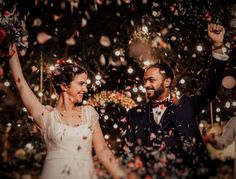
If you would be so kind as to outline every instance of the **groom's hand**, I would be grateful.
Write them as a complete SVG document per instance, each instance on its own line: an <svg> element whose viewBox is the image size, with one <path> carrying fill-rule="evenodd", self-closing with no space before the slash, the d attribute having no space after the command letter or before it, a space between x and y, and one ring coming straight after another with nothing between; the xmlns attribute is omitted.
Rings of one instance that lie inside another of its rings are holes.
<svg viewBox="0 0 236 179"><path fill-rule="evenodd" d="M225 32L225 30L223 26L219 24L213 23L209 23L208 26L208 36L211 40L212 41L213 51L220 53L223 53L222 50Z"/></svg>

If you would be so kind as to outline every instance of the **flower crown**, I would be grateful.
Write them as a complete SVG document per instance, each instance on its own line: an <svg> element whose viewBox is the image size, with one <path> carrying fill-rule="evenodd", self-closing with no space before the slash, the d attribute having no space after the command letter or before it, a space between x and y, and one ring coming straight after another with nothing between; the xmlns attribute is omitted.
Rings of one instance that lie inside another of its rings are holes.
<svg viewBox="0 0 236 179"><path fill-rule="evenodd" d="M80 66L75 62L69 62L63 59L59 59L54 67L56 68L52 71L51 76L51 78L54 78L56 76L61 75L62 72L68 69L68 66L66 65L73 65L73 67L69 69L76 73L78 70L79 69L83 68Z"/></svg>

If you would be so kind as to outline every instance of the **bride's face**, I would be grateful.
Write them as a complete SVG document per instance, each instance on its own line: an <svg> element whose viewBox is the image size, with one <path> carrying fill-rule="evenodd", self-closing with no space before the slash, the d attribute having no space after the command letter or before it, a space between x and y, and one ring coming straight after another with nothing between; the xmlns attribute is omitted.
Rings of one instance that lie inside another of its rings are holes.
<svg viewBox="0 0 236 179"><path fill-rule="evenodd" d="M87 81L88 77L86 73L83 73L75 75L74 79L71 82L67 89L67 91L66 91L69 97L69 100L71 100L71 102L76 103L81 103L83 99L84 94L88 91L87 88Z"/></svg>

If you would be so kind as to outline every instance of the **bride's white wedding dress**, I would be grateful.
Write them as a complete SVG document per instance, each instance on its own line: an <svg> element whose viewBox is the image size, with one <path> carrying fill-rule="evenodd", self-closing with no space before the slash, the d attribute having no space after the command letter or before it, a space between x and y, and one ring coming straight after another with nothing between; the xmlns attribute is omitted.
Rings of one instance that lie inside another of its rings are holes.
<svg viewBox="0 0 236 179"><path fill-rule="evenodd" d="M54 108L49 109L45 109L44 118L43 116L44 125L41 130L46 144L47 149L47 153L42 172L41 179L91 179L98 178L94 166L92 156L92 142L93 128L95 124L98 119L98 114L95 109L90 106L82 106L82 112L81 116L82 122L78 127L74 127L64 124L60 119L59 112Z"/></svg>

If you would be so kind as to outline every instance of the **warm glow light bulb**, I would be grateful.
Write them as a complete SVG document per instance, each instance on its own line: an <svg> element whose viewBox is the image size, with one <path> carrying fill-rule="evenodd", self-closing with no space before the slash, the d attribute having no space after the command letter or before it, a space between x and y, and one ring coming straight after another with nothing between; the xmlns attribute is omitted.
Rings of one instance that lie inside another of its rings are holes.
<svg viewBox="0 0 236 179"><path fill-rule="evenodd" d="M180 82L182 84L186 83L185 82L185 79L181 79Z"/></svg>
<svg viewBox="0 0 236 179"><path fill-rule="evenodd" d="M50 64L50 68L49 66L50 71L54 71L55 70L55 66L51 65Z"/></svg>
<svg viewBox="0 0 236 179"><path fill-rule="evenodd" d="M91 80L89 79L88 78L86 82L88 83L86 84L91 84Z"/></svg>
<svg viewBox="0 0 236 179"><path fill-rule="evenodd" d="M97 85L101 85L101 81L96 81L95 84Z"/></svg>
<svg viewBox="0 0 236 179"><path fill-rule="evenodd" d="M216 112L220 112L221 110L218 106L216 109Z"/></svg>
<svg viewBox="0 0 236 179"><path fill-rule="evenodd" d="M107 140L111 137L110 136L109 134L105 134L104 136L105 140Z"/></svg>
<svg viewBox="0 0 236 179"><path fill-rule="evenodd" d="M138 101L136 102L141 102L142 100L142 99L139 95L136 100Z"/></svg>
<svg viewBox="0 0 236 179"><path fill-rule="evenodd" d="M235 108L236 104L236 101L233 101L232 103L232 107L233 105Z"/></svg>
<svg viewBox="0 0 236 179"><path fill-rule="evenodd" d="M129 67L127 71L128 71L129 74L132 74L134 70L133 69L132 67Z"/></svg>
<svg viewBox="0 0 236 179"><path fill-rule="evenodd" d="M117 129L118 127L117 123L116 125L115 123L113 126L114 129Z"/></svg>
<svg viewBox="0 0 236 179"><path fill-rule="evenodd" d="M52 94L51 97L51 99L56 99L57 95L56 97L56 94Z"/></svg>
<svg viewBox="0 0 236 179"><path fill-rule="evenodd" d="M226 109L227 108L231 108L229 107L231 106L229 101L228 100L225 104Z"/></svg>
<svg viewBox="0 0 236 179"><path fill-rule="evenodd" d="M42 91L41 93L40 91L38 94L39 97L42 97L43 95Z"/></svg>
<svg viewBox="0 0 236 179"><path fill-rule="evenodd" d="M179 96L181 95L180 91L176 91L176 95Z"/></svg>
<svg viewBox="0 0 236 179"><path fill-rule="evenodd" d="M104 115L104 119L107 120L109 119L109 116L108 115Z"/></svg>
<svg viewBox="0 0 236 179"><path fill-rule="evenodd" d="M148 31L148 27L144 25L143 27L142 25L142 31L145 33L149 32Z"/></svg>
<svg viewBox="0 0 236 179"><path fill-rule="evenodd" d="M195 48L197 48L197 51L202 52L203 48L203 46L201 45L199 45Z"/></svg>
<svg viewBox="0 0 236 179"><path fill-rule="evenodd" d="M202 124L201 122L199 125L200 128L203 128L204 126L203 122Z"/></svg>
<svg viewBox="0 0 236 179"><path fill-rule="evenodd" d="M98 73L95 77L95 79L99 81L100 80L102 79L101 75L99 74Z"/></svg>
<svg viewBox="0 0 236 179"><path fill-rule="evenodd" d="M11 84L7 81L5 81L4 84L4 86L9 87L10 85Z"/></svg>
<svg viewBox="0 0 236 179"><path fill-rule="evenodd" d="M116 56L120 56L121 54L120 50L115 50L115 54Z"/></svg>
<svg viewBox="0 0 236 179"><path fill-rule="evenodd" d="M135 93L137 93L138 92L138 88L137 87L133 87L132 91Z"/></svg>

